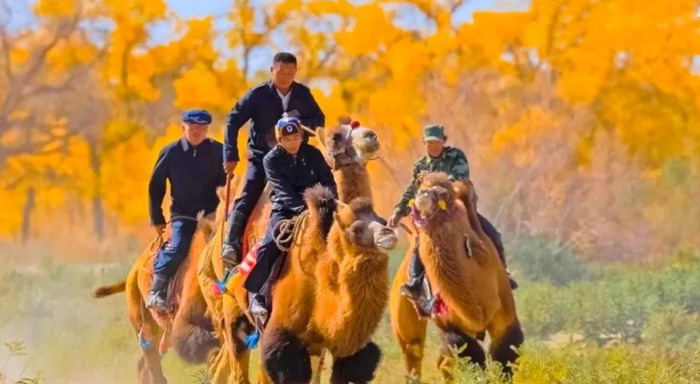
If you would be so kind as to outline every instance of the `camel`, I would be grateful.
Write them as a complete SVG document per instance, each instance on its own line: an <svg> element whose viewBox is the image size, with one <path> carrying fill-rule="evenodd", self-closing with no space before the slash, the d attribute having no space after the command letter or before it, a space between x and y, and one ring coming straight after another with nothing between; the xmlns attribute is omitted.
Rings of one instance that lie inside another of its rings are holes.
<svg viewBox="0 0 700 384"><path fill-rule="evenodd" d="M153 309L146 308L145 304L148 297L153 276L153 263L156 253L154 246L162 241L160 236L153 241L150 246L143 250L134 263L125 281L109 286L99 287L94 294L97 299L121 292L126 292L127 307L129 318L136 332L143 354L138 363L139 384L163 384L168 383L161 366L161 359L172 343L179 357L188 363L197 364L206 362L209 355L219 347L219 343L212 333L214 329L206 311L206 304L199 288L196 270L199 256L214 232L212 214L204 218L200 213L198 223L188 254L170 283L170 298L173 308L172 313L162 313ZM167 239L171 233L169 226L164 234Z"/></svg>
<svg viewBox="0 0 700 384"><path fill-rule="evenodd" d="M236 307L232 292L221 293L226 274L221 255L221 242L223 231L219 231L215 235L207 256L200 259L199 272L199 279L202 291L213 316L217 328L220 332L224 346L210 367L210 374L213 383L248 383L248 357L247 347L239 342L240 338L229 337L232 329L236 329L239 335L251 330L252 326ZM366 166L367 162L378 156L379 146L376 135L370 128L362 127L346 118L341 118L338 125L328 130L320 129L316 131L320 146L324 148L331 164L338 188L339 199L343 202L348 202L357 197L366 197L371 199L372 195ZM270 215L270 207L268 194L264 193L248 221L242 242L244 255L264 235ZM223 218L225 214L224 204L220 204L217 217ZM223 191L219 197L223 201Z"/></svg>
<svg viewBox="0 0 700 384"><path fill-rule="evenodd" d="M430 173L422 177L411 215L418 228L419 256L426 269L426 277L436 301L431 319L440 331L443 347L438 362L438 368L446 382L452 380L451 370L454 360L454 350L466 346L461 352L456 353L457 357L470 357L472 362L484 367L485 354L477 339L482 339L487 332L490 338L489 354L492 358L502 364L504 372L510 376L512 372L508 364L515 361L518 355L511 347L519 347L524 339L516 312L515 303L506 273L493 243L482 230L476 213L474 188L471 182L450 182L445 173ZM390 301L390 311L393 333L402 350L404 366L410 379L420 378L427 319L420 316L409 300L400 294L400 286L408 280L407 270L412 251L411 247L398 270L392 286Z"/></svg>
<svg viewBox="0 0 700 384"><path fill-rule="evenodd" d="M331 380L333 384L366 383L372 379L380 357L380 350L370 339L380 321L389 296L388 281L388 251L396 246L397 236L373 210L370 199L365 197L355 198L348 204L337 201L337 212L333 208L336 203L328 189L316 186L305 194L309 215L306 221L307 227L294 242L282 264L277 281L272 288L272 312L262 334L261 346L263 370L260 381L278 384L311 382L311 355L321 355L323 348L334 357ZM233 294L235 303L231 302L240 317L247 316L248 296L243 284L245 277L238 273L230 281L227 287ZM233 330L237 346L245 345L241 330Z"/></svg>

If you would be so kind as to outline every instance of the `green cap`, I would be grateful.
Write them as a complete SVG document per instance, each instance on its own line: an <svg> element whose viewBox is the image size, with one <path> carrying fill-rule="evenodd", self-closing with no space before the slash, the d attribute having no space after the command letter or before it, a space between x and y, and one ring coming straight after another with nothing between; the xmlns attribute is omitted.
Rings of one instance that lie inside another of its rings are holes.
<svg viewBox="0 0 700 384"><path fill-rule="evenodd" d="M440 141L445 139L444 127L440 125L426 125L423 129L423 139L426 140L440 140Z"/></svg>

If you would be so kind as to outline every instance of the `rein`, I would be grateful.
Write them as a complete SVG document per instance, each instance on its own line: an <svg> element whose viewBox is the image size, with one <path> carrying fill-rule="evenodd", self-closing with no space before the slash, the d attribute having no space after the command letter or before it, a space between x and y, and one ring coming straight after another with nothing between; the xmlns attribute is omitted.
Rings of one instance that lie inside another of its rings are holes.
<svg viewBox="0 0 700 384"><path fill-rule="evenodd" d="M276 244L282 252L287 252L299 238L299 234L305 229L307 220L309 215L309 210L302 212L301 214L290 219L280 220L273 229L273 234L278 233L274 238Z"/></svg>

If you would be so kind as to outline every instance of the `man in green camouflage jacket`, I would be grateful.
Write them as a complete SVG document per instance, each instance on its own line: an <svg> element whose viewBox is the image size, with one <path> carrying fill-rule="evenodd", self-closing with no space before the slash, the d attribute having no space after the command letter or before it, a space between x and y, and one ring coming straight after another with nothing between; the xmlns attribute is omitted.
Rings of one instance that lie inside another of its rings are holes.
<svg viewBox="0 0 700 384"><path fill-rule="evenodd" d="M401 219L410 213L409 201L413 199L419 187L418 178L422 172L444 172L448 174L450 180L469 180L469 163L463 151L456 147L446 146L447 137L444 133L444 127L437 125L428 125L423 128L423 140L426 150L426 154L413 164L413 178L396 207L388 222L389 226L395 227ZM409 267L410 281L402 286L402 294L418 302L422 295L422 281L425 272L424 267L418 256L418 243L416 242L414 254ZM501 260L506 268L503 245L500 234L492 224L480 214L477 213L483 230L493 241L498 251ZM517 284L508 273L512 289L517 288Z"/></svg>

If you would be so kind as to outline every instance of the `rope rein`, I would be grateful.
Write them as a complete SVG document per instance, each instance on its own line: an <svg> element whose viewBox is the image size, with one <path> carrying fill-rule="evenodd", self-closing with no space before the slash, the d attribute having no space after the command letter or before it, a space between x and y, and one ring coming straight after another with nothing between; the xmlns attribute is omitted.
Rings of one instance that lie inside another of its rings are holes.
<svg viewBox="0 0 700 384"><path fill-rule="evenodd" d="M300 239L299 234L305 229L309 213L308 209L299 215L289 219L280 220L273 229L273 234L276 245L284 252L289 251L294 244L294 242Z"/></svg>

